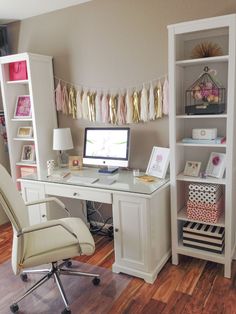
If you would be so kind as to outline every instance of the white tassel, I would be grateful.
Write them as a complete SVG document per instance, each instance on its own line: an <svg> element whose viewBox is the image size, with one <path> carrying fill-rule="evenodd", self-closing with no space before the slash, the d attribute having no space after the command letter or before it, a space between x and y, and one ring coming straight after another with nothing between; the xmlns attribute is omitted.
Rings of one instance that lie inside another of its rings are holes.
<svg viewBox="0 0 236 314"><path fill-rule="evenodd" d="M77 111L76 110L77 114L77 119L82 119L83 115L82 106L81 94L79 90L78 90L76 95Z"/></svg>
<svg viewBox="0 0 236 314"><path fill-rule="evenodd" d="M169 113L169 84L167 79L166 77L164 82L163 89L163 114L168 115Z"/></svg>
<svg viewBox="0 0 236 314"><path fill-rule="evenodd" d="M152 83L149 90L149 120L155 120L155 111L154 96L154 91Z"/></svg>
<svg viewBox="0 0 236 314"><path fill-rule="evenodd" d="M131 96L129 91L127 89L126 98L126 123L129 124L133 122L133 118L132 120L133 114L133 109Z"/></svg>
<svg viewBox="0 0 236 314"><path fill-rule="evenodd" d="M104 93L102 97L102 111L101 109L102 113L102 122L104 123L108 123L109 121L109 107L107 94Z"/></svg>
<svg viewBox="0 0 236 314"><path fill-rule="evenodd" d="M141 99L140 104L141 110L140 115L140 119L145 122L148 121L148 97L146 87L145 89L144 85L141 93Z"/></svg>
<svg viewBox="0 0 236 314"><path fill-rule="evenodd" d="M87 91L85 91L83 92L82 101L82 113L83 119L84 119L88 120L89 118L88 102L87 101Z"/></svg>
<svg viewBox="0 0 236 314"><path fill-rule="evenodd" d="M96 122L102 122L102 118L101 105L101 93L99 92L96 93L95 102L95 106L96 118Z"/></svg>
<svg viewBox="0 0 236 314"><path fill-rule="evenodd" d="M163 100L162 85L159 79L158 84L158 105L156 117L159 118L163 117L162 116L162 112Z"/></svg>

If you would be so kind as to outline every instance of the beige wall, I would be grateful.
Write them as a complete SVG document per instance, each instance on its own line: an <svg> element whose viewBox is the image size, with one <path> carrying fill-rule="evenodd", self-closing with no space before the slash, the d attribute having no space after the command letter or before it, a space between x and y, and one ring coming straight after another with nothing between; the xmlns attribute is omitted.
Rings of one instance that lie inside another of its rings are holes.
<svg viewBox="0 0 236 314"><path fill-rule="evenodd" d="M106 89L122 88L128 86L140 86L142 83L164 75L167 71L167 25L183 21L232 13L236 12L236 0L202 0L196 1L188 0L94 0L88 3L25 20L20 23L12 23L10 30L12 52L31 52L50 55L54 56L54 67L55 75L76 84L91 87L99 87ZM131 167L145 169L150 155L153 145L168 146L168 118L153 122L132 125ZM85 121L74 121L70 118L60 115L59 120L60 126L71 126L77 153L82 154L83 131L85 126L92 125Z"/></svg>

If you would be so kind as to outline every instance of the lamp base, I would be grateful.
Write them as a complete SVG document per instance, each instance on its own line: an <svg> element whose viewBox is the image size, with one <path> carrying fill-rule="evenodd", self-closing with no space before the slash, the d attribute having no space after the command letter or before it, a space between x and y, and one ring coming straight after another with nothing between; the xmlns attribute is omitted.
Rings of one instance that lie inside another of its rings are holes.
<svg viewBox="0 0 236 314"><path fill-rule="evenodd" d="M61 168L67 168L69 165L69 156L67 152L66 151L62 151L58 156L58 167Z"/></svg>

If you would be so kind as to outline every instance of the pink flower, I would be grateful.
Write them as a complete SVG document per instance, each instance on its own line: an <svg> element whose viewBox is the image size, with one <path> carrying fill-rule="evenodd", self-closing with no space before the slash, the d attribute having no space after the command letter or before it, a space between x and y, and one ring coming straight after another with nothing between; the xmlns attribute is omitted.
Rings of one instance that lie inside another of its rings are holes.
<svg viewBox="0 0 236 314"><path fill-rule="evenodd" d="M212 158L212 162L214 166L217 166L218 165L220 161L220 157L218 156L216 156Z"/></svg>

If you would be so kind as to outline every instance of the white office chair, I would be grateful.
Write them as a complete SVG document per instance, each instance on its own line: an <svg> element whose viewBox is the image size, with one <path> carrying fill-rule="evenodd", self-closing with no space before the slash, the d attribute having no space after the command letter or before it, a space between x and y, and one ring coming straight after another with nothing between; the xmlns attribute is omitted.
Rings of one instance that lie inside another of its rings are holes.
<svg viewBox="0 0 236 314"><path fill-rule="evenodd" d="M61 313L71 313L66 295L60 279L60 275L79 275L93 277L93 284L98 285L100 281L98 274L86 273L77 271L73 271L63 267L65 266L70 267L70 258L80 255L90 255L94 253L95 247L93 237L84 222L79 218L71 218L71 217L53 220L31 226L29 225L27 205L37 204L54 201L67 211L63 203L59 200L53 197L38 201L25 204L20 194L17 190L10 176L3 166L0 164L0 203L5 211L12 225L13 229L12 264L13 271L16 275L21 273L20 277L23 281L27 281L27 273L39 273L45 275L35 284L21 297L10 306L11 312L16 313L19 309L18 302L28 295L51 278L54 278L66 308ZM38 266L45 264L51 264L50 269L36 269L28 270L25 268Z"/></svg>

